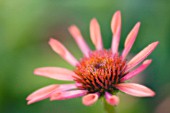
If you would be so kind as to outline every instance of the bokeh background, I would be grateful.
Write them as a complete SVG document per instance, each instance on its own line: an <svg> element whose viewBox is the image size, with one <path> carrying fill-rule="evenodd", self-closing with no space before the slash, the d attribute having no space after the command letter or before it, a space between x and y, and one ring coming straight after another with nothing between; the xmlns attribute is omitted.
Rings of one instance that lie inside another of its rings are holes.
<svg viewBox="0 0 170 113"><path fill-rule="evenodd" d="M152 63L143 73L136 77L134 81L137 81L151 88L156 92L156 96L152 98L137 98L124 94L120 94L120 99L121 101L117 108L119 113L170 113L170 85L169 81L170 65L170 50L169 52L170 44L169 34L170 24L170 0L92 0L25 0L1 0L0 3L0 113L100 113L104 111L100 100L92 106L88 107L84 106L81 102L81 98L62 101L54 101L50 102L48 99L28 106L25 99L31 92L47 85L58 83L63 83L63 82L36 76L33 74L33 70L38 67L47 66L58 66L72 69L74 68L52 51L48 44L49 37L54 37L63 43L72 53L78 59L83 55L69 33L68 32L68 27L73 24L76 24L80 29L85 39L91 48L94 49L89 36L89 23L92 18L96 17L100 24L105 48L109 48L111 44L112 35L110 27L111 18L115 11L120 10L122 14L122 29L121 42L119 48L120 52L123 48L124 41L128 33L137 22L141 21L141 27L136 41L131 52L132 57L150 43L154 41L160 41L159 45L153 53L148 57L153 59Z"/></svg>

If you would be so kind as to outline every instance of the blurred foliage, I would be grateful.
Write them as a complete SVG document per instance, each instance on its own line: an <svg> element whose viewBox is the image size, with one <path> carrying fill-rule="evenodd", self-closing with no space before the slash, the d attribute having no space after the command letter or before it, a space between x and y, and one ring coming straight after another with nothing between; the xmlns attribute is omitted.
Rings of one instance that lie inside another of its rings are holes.
<svg viewBox="0 0 170 113"><path fill-rule="evenodd" d="M1 67L0 74L0 112L3 113L77 113L83 112L96 113L103 111L103 109L100 101L96 104L90 107L87 107L81 104L81 98L62 101L55 101L51 102L46 100L27 106L25 98L33 91L44 86L55 83L64 83L59 81L58 81L36 76L33 75L33 71L36 67L47 66L59 66L74 69L70 65L53 52L48 45L48 41L51 36L59 40L79 59L82 55L80 51L70 35L69 34L67 29L70 25L75 24L81 29L83 35L91 48L95 49L90 40L89 33L89 23L92 18L97 18L101 26L102 35L105 48L109 48L112 36L110 28L110 22L113 14L116 10L120 10L122 13L122 33L121 38L120 51L122 50L125 38L136 22L140 21L142 23L138 37L131 51L132 55L135 54L150 43L157 40L161 42L153 53L148 57L153 59L153 63L149 67L143 74L144 84L154 89L157 94L155 98L137 98L122 94L120 98L121 100L118 110L121 113L144 113L154 112L164 98L165 99L170 93L169 89L170 85L169 81L170 63L169 59L170 55L169 49L170 47L169 40L170 17L169 13L170 9L170 1L166 0L109 0L78 0L80 1L72 0L15 0L0 0L0 57L1 61L0 66Z"/></svg>

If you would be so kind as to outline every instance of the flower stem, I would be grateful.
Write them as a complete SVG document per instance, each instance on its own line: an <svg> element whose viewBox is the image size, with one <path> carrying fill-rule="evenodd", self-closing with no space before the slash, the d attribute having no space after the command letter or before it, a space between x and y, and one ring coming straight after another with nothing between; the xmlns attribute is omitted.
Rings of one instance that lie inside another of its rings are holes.
<svg viewBox="0 0 170 113"><path fill-rule="evenodd" d="M102 99L104 107L106 113L117 113L115 107L116 106L113 106L107 103L105 99Z"/></svg>

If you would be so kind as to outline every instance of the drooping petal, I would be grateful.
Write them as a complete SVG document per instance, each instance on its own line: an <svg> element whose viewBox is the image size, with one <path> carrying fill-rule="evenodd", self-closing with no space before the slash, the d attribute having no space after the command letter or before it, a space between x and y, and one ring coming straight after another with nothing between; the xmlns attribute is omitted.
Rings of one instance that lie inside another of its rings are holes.
<svg viewBox="0 0 170 113"><path fill-rule="evenodd" d="M130 95L140 97L151 97L155 95L155 92L145 86L139 84L131 83L123 83L115 85L115 87L123 92L124 92Z"/></svg>
<svg viewBox="0 0 170 113"><path fill-rule="evenodd" d="M34 98L30 100L28 100L27 105L33 104L34 103L45 99L49 97L48 94L47 96L41 97L41 96Z"/></svg>
<svg viewBox="0 0 170 113"><path fill-rule="evenodd" d="M57 53L64 59L72 65L75 66L79 63L78 62L72 54L58 41L52 38L49 40L49 43L52 49Z"/></svg>
<svg viewBox="0 0 170 113"><path fill-rule="evenodd" d="M119 104L119 100L118 96L114 95L109 94L111 93L106 92L105 95L106 100L110 105L114 106Z"/></svg>
<svg viewBox="0 0 170 113"><path fill-rule="evenodd" d="M125 82L123 81L130 79L138 74L144 70L149 66L152 61L153 60L146 60L142 63L144 64L142 64L137 68L134 70L130 72L122 78L121 77L121 82Z"/></svg>
<svg viewBox="0 0 170 113"><path fill-rule="evenodd" d="M85 95L82 99L82 103L87 106L89 106L93 104L98 100L99 96L98 94L94 93L93 94L89 94Z"/></svg>
<svg viewBox="0 0 170 113"><path fill-rule="evenodd" d="M50 97L52 94L65 91L72 89L73 89L77 88L76 84L65 84L59 85L61 84L54 84L56 85L52 85L44 87L34 92L27 97L26 100L28 100L28 104L31 104L38 101L43 100Z"/></svg>
<svg viewBox="0 0 170 113"><path fill-rule="evenodd" d="M26 100L28 100L28 103L26 104L31 104L38 101L48 98L53 91L54 93L55 89L56 89L60 86L55 84L54 85L50 85L42 88L34 92L27 97Z"/></svg>
<svg viewBox="0 0 170 113"><path fill-rule="evenodd" d="M95 18L91 20L90 25L90 33L91 39L97 50L102 50L103 48L102 37L101 36L100 27L96 19Z"/></svg>
<svg viewBox="0 0 170 113"><path fill-rule="evenodd" d="M76 98L84 95L88 92L85 90L74 90L70 91L58 92L52 95L50 99L51 100L66 100L67 99Z"/></svg>
<svg viewBox="0 0 170 113"><path fill-rule="evenodd" d="M41 67L43 68L38 68L34 70L34 74L42 76L51 78L59 80L63 80L70 81L74 80L74 76L77 77L77 75L72 71L64 68L54 67Z"/></svg>
<svg viewBox="0 0 170 113"><path fill-rule="evenodd" d="M81 33L79 29L78 30L77 26L73 25L70 27L68 28L70 29L68 29L70 33L78 45L83 54L87 57L89 56L89 52L92 51L90 49L83 38Z"/></svg>
<svg viewBox="0 0 170 113"><path fill-rule="evenodd" d="M127 66L127 70L129 70L136 66L137 65L141 62L149 55L150 55L151 52L155 49L159 42L157 41L155 42L154 42L149 45L141 51L128 62Z"/></svg>
<svg viewBox="0 0 170 113"><path fill-rule="evenodd" d="M125 59L131 49L131 47L132 47L135 40L137 36L139 30L140 24L140 22L138 22L131 31L128 35L125 42L124 47L124 49L122 53L122 59Z"/></svg>
<svg viewBox="0 0 170 113"><path fill-rule="evenodd" d="M121 31L121 15L120 11L117 11L113 16L111 23L111 27L113 35L112 43L112 47L111 47L113 54L116 54L118 51L119 44Z"/></svg>

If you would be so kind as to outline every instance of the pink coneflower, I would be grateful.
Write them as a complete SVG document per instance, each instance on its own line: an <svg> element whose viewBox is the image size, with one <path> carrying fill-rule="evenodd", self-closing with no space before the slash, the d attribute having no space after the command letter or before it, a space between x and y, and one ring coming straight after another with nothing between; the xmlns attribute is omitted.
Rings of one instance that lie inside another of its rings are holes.
<svg viewBox="0 0 170 113"><path fill-rule="evenodd" d="M34 74L55 79L59 80L74 81L74 84L55 84L44 87L34 92L27 97L28 103L29 104L48 98L51 100L63 100L83 96L82 101L84 105L91 105L95 103L100 97L104 96L107 102L111 105L116 105L120 102L116 92L121 91L132 96L143 97L151 97L155 95L154 91L142 85L134 83L130 83L124 82L130 79L141 72L147 68L152 61L152 59L144 60L155 48L158 44L158 41L152 43L145 48L136 55L129 61L126 60L126 57L131 49L134 42L136 38L140 25L139 21L130 32L127 37L124 45L124 49L121 54L118 51L119 44L121 31L121 14L118 10L113 16L111 23L111 28L113 35L112 45L110 50L103 49L102 39L99 25L96 19L92 19L90 23L90 33L91 39L96 48L94 51L90 49L84 40L78 28L74 25L69 28L69 31L78 45L84 55L85 56L78 61L59 41L52 38L50 39L49 43L53 50L57 53L64 59L76 68L72 71L64 68L58 67L44 67L35 69ZM140 65L136 67L139 63Z"/></svg>

